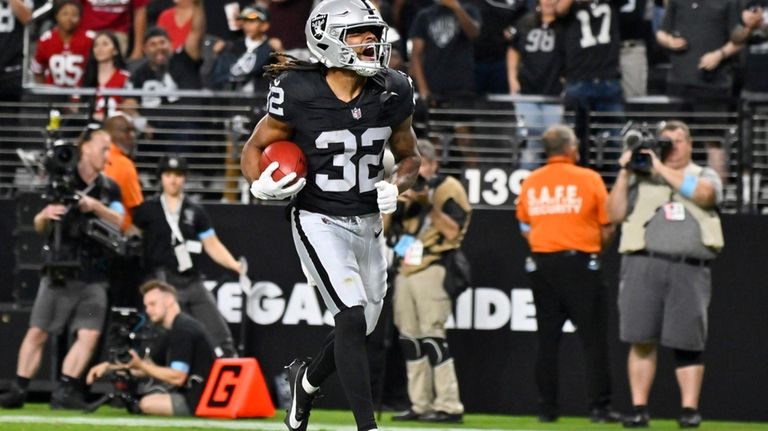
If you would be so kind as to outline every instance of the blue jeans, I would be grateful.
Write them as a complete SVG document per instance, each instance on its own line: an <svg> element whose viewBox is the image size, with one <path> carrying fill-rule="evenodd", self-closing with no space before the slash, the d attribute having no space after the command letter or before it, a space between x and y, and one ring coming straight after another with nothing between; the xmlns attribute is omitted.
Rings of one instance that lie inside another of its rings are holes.
<svg viewBox="0 0 768 431"><path fill-rule="evenodd" d="M490 63L480 63L478 61L475 65L475 84L476 94L506 94L509 92L508 87L506 63L503 59L502 61Z"/></svg>
<svg viewBox="0 0 768 431"><path fill-rule="evenodd" d="M520 160L520 168L525 169L532 170L538 167L542 164L537 159L537 155L543 152L543 145L540 138L544 131L549 127L553 125L562 123L563 119L563 106L558 104L529 102L515 102L515 111L518 118L518 124L522 123L522 127L518 132L521 136L526 137L527 142L526 149L522 152ZM546 159L545 155L542 160Z"/></svg>
<svg viewBox="0 0 768 431"><path fill-rule="evenodd" d="M585 80L568 83L565 88L565 105L567 109L575 111L575 131L577 136L582 142L580 149L582 163L589 164L589 146L593 144L588 142L592 136L589 127L589 114L593 112L613 112L624 113L623 93L620 79L611 79L609 80ZM620 126L613 128L608 128L600 132L595 133L595 142L603 140L606 145L598 145L596 168L616 169L614 160L618 159L621 149ZM623 122L623 119L610 119L615 122ZM603 153L603 149L609 150Z"/></svg>

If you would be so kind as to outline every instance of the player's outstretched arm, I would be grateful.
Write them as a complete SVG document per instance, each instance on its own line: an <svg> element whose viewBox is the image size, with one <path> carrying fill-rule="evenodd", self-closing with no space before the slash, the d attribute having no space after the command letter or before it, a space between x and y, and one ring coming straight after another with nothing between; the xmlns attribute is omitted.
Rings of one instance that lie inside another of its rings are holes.
<svg viewBox="0 0 768 431"><path fill-rule="evenodd" d="M260 177L259 161L262 152L270 143L283 140L290 140L293 135L293 130L288 124L274 118L267 114L259 122L256 126L251 136L243 148L241 156L241 170L244 177L251 183Z"/></svg>

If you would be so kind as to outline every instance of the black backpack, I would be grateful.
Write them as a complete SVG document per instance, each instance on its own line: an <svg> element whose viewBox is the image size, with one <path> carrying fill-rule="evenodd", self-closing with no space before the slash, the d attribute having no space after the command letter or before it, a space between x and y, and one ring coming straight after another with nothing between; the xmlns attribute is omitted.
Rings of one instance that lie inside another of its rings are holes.
<svg viewBox="0 0 768 431"><path fill-rule="evenodd" d="M472 284L471 267L469 261L464 253L460 248L444 253L443 262L446 272L443 287L453 302Z"/></svg>

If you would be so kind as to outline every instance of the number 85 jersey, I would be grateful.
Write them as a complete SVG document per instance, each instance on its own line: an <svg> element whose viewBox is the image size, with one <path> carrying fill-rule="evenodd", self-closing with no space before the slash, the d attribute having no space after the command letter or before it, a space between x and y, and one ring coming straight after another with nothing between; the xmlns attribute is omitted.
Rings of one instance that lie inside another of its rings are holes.
<svg viewBox="0 0 768 431"><path fill-rule="evenodd" d="M289 125L293 130L293 140L302 150L306 156L308 168L306 185L296 198L295 204L299 209L337 216L354 216L378 212L377 195L374 184L384 178L382 158L394 130L412 115L414 109L413 88L410 78L403 73L387 68L367 80L360 94L348 103L339 100L326 82L323 70L287 71L272 81L267 105L268 115Z"/></svg>

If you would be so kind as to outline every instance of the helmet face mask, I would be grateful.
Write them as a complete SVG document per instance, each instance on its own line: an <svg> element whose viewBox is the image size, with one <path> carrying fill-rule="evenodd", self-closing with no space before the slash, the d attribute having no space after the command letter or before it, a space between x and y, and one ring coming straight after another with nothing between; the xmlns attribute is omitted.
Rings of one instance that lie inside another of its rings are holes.
<svg viewBox="0 0 768 431"><path fill-rule="evenodd" d="M387 66L391 52L391 44L386 42L388 26L373 5L366 0L324 0L312 11L305 27L308 48L313 56L326 66L353 70L359 75L368 77L374 75ZM371 31L377 39L377 42L348 45L347 40L348 36L362 33Z"/></svg>

